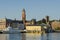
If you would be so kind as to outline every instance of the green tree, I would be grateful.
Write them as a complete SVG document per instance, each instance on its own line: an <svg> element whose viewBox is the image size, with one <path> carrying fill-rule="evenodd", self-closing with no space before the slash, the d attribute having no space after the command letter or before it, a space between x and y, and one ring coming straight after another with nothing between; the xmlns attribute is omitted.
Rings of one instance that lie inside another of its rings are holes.
<svg viewBox="0 0 60 40"><path fill-rule="evenodd" d="M36 22L38 23L36 24L41 24L42 22L42 20L40 20Z"/></svg>

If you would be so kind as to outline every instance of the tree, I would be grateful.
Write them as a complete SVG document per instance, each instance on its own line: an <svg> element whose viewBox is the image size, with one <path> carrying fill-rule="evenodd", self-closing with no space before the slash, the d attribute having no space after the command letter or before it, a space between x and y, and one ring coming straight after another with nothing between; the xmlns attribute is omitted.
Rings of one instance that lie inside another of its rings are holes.
<svg viewBox="0 0 60 40"><path fill-rule="evenodd" d="M46 21L43 17L42 22L43 23L47 24L46 23Z"/></svg>
<svg viewBox="0 0 60 40"><path fill-rule="evenodd" d="M36 22L38 23L36 24L41 24L43 22L40 20Z"/></svg>

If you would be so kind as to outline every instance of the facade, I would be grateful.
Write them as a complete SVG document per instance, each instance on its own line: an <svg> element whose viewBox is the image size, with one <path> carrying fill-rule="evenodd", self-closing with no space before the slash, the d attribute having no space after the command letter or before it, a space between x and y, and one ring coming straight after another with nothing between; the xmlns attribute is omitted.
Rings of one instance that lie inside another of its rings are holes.
<svg viewBox="0 0 60 40"><path fill-rule="evenodd" d="M55 30L59 29L60 31L60 22L59 21L55 21L51 23L52 25L52 29Z"/></svg>
<svg viewBox="0 0 60 40"><path fill-rule="evenodd" d="M26 30L29 32L41 32L41 26L39 25L26 25Z"/></svg>
<svg viewBox="0 0 60 40"><path fill-rule="evenodd" d="M31 23L30 19L29 21L27 20L26 19L25 26L28 25L32 24Z"/></svg>
<svg viewBox="0 0 60 40"><path fill-rule="evenodd" d="M6 19L0 19L0 30L4 30L6 27Z"/></svg>
<svg viewBox="0 0 60 40"><path fill-rule="evenodd" d="M20 26L20 24L23 24L23 21L19 20L12 20L11 23L10 23L13 28L16 28Z"/></svg>
<svg viewBox="0 0 60 40"><path fill-rule="evenodd" d="M0 19L0 30L2 30L6 29L9 25L13 28L21 27L19 26L22 25L23 23L23 21L19 20L13 20L5 18L4 19Z"/></svg>

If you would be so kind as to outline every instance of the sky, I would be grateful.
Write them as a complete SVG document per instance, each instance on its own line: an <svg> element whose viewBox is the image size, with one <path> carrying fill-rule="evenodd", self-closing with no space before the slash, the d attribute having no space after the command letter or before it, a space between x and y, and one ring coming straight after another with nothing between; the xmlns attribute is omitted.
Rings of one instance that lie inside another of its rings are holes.
<svg viewBox="0 0 60 40"><path fill-rule="evenodd" d="M53 19L51 20L55 19L53 20L57 19L55 20L59 19L58 20L60 19L60 0L0 0L0 18L5 18L5 17L9 19L15 19L16 17L17 20L21 20L22 12L23 7L24 8L26 12L26 19L29 20L33 19L40 20L44 18L46 17L44 16L48 16L46 15L50 16L50 20Z"/></svg>

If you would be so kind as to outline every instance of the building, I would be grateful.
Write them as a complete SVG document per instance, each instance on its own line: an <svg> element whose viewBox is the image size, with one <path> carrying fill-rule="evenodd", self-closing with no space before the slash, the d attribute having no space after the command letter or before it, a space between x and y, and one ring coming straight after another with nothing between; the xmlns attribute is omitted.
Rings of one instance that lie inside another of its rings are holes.
<svg viewBox="0 0 60 40"><path fill-rule="evenodd" d="M25 26L26 20L26 13L24 8L22 11L22 20Z"/></svg>
<svg viewBox="0 0 60 40"><path fill-rule="evenodd" d="M24 8L22 11L22 20L25 26L27 25L31 25L36 24L36 19L28 20L26 20L26 12Z"/></svg>
<svg viewBox="0 0 60 40"><path fill-rule="evenodd" d="M22 11L22 20L24 24L27 31L30 32L35 31L40 32L41 30L41 26L40 25L36 25L36 19L28 20L26 20L26 13L24 8Z"/></svg>
<svg viewBox="0 0 60 40"><path fill-rule="evenodd" d="M30 31L41 31L41 27L40 24L39 25L36 23L36 19L26 20L26 12L25 9L22 10L22 20L17 20L15 19L15 20L12 20L12 19L7 19L8 18L0 19L0 30L2 30L6 28L9 26L9 23L12 28L21 28L21 29L25 29ZM47 15L46 20L43 20L43 24L44 22L49 22L49 17ZM22 26L22 25L24 25ZM23 27L24 26L24 27Z"/></svg>
<svg viewBox="0 0 60 40"><path fill-rule="evenodd" d="M9 23L12 28L16 28L23 24L23 21L21 20L13 20L5 18L1 19L0 20L0 30L3 30L9 26Z"/></svg>
<svg viewBox="0 0 60 40"><path fill-rule="evenodd" d="M49 16L46 16L46 24L49 24Z"/></svg>
<svg viewBox="0 0 60 40"><path fill-rule="evenodd" d="M50 24L52 25L52 29L55 30L60 30L60 22L58 21L54 21Z"/></svg>
<svg viewBox="0 0 60 40"><path fill-rule="evenodd" d="M16 20L15 18L15 20L4 18L5 19L0 19L0 30L2 30L8 27L9 25L9 23L12 28L16 28L20 26L20 24L24 24L25 27L23 28L26 29L26 25L32 25L36 24L36 19L28 20L26 20L26 12L24 8L22 11L22 20Z"/></svg>
<svg viewBox="0 0 60 40"><path fill-rule="evenodd" d="M39 25L26 25L26 28L27 32L41 32L41 26Z"/></svg>
<svg viewBox="0 0 60 40"><path fill-rule="evenodd" d="M1 30L5 29L7 25L6 24L6 19L0 19L0 30Z"/></svg>

